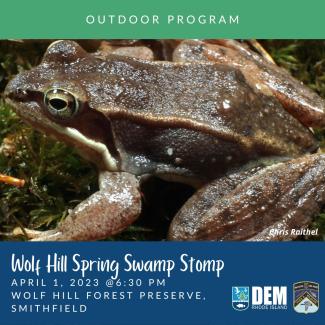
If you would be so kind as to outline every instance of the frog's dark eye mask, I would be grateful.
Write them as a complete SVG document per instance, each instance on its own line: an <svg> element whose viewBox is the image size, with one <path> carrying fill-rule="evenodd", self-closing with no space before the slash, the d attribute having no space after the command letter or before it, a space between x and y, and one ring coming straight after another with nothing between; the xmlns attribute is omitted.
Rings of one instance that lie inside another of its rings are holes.
<svg viewBox="0 0 325 325"><path fill-rule="evenodd" d="M79 111L80 107L80 101L71 93L63 89L54 87L49 89L44 93L44 97L43 101L46 108L50 114L56 118L63 119L71 118Z"/></svg>
<svg viewBox="0 0 325 325"><path fill-rule="evenodd" d="M96 164L101 163L101 168L112 171L118 171L119 154L115 146L109 120L100 113L95 110L90 109L82 99L79 99L69 91L59 87L51 86L46 92L35 90L29 90L19 87L12 90L7 87L6 97L19 114L37 129L47 132L50 128L50 133L58 139L78 148L81 153L88 159L92 161Z"/></svg>

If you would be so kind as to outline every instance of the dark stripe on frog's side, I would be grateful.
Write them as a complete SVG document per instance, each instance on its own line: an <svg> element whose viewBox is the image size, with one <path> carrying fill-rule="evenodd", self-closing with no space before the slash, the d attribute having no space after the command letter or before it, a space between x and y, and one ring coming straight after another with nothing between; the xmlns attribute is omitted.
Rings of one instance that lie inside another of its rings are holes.
<svg viewBox="0 0 325 325"><path fill-rule="evenodd" d="M122 170L138 175L147 174L155 174L159 176L168 175L177 175L184 178L184 183L186 178L191 180L196 179L203 184L210 179L218 177L222 175L228 170L241 166L249 161L254 161L263 156L270 156L270 153L260 151L255 147L248 151L247 147L239 146L237 142L232 142L218 138L213 135L195 130L177 127L163 127L156 125L143 124L123 118L124 119L112 119L112 125L116 146L119 148L122 162L121 164Z"/></svg>
<svg viewBox="0 0 325 325"><path fill-rule="evenodd" d="M112 126L117 147L119 147L122 160L122 170L136 174L177 175L185 178L196 179L202 183L212 178L219 176L232 166L241 164L246 161L257 157L256 152L243 152L237 143L233 143L202 132L198 132L195 130L177 127L151 127L153 126L138 123L124 119L112 120Z"/></svg>

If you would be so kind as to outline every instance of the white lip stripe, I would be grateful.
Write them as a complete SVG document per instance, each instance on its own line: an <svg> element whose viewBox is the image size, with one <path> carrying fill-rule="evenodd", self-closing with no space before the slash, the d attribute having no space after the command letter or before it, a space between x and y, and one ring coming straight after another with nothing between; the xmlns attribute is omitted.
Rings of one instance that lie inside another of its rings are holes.
<svg viewBox="0 0 325 325"><path fill-rule="evenodd" d="M86 137L76 129L68 127L63 127L56 125L55 124L55 129L59 132L79 142L101 154L102 156L103 161L108 171L118 171L117 164L116 160L114 159L110 153L107 148L103 143L95 141Z"/></svg>

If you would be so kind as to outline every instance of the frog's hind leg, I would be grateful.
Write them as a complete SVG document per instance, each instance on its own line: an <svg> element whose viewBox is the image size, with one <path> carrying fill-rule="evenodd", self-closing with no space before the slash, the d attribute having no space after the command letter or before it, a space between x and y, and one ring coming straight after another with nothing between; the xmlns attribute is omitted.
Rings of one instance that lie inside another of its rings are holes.
<svg viewBox="0 0 325 325"><path fill-rule="evenodd" d="M265 95L274 96L279 100L284 108L306 126L315 127L321 127L325 126L325 101L312 90L291 76L289 72L266 59L243 44L234 40L210 40L206 41L190 40L184 40L175 50L173 54L173 61L178 62L213 62L235 68L240 70L251 87L257 92L261 92Z"/></svg>
<svg viewBox="0 0 325 325"><path fill-rule="evenodd" d="M189 199L173 220L169 232L169 239L174 240L290 240L298 235L297 229L302 230L310 224L312 217L319 213L321 207L325 202L325 155L316 154L273 165L257 171L253 169L247 172L238 172L208 184Z"/></svg>
<svg viewBox="0 0 325 325"><path fill-rule="evenodd" d="M100 190L78 205L73 209L69 215L56 229L43 232L31 231L26 229L24 232L34 241L47 241L94 240L103 239L115 234L123 230L135 220L139 216L141 209L141 195L138 189L138 181L136 177L127 173L114 173L104 172L100 174L99 183Z"/></svg>

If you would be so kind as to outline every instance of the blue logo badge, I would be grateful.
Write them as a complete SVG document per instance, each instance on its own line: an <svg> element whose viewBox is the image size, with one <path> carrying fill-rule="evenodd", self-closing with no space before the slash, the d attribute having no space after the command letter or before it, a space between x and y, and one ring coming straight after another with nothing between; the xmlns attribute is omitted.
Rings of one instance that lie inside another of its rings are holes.
<svg viewBox="0 0 325 325"><path fill-rule="evenodd" d="M249 287L237 286L233 287L232 288L232 306L234 309L238 311L242 311L248 309L249 305Z"/></svg>
<svg viewBox="0 0 325 325"><path fill-rule="evenodd" d="M305 281L301 281L293 284L293 295L294 299L293 304L294 310L299 313L305 313L305 314L318 312L319 306L319 285L317 282Z"/></svg>

